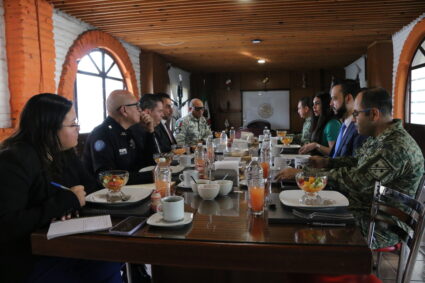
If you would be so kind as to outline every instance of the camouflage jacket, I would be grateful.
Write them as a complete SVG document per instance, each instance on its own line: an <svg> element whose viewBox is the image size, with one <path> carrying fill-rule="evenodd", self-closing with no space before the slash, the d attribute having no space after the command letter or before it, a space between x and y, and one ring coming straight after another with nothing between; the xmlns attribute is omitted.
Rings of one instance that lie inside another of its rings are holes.
<svg viewBox="0 0 425 283"><path fill-rule="evenodd" d="M330 160L330 169L328 177L329 184L338 188L347 195L350 201L350 207L356 215L363 234L367 235L368 230L370 210L375 181L380 181L384 185L401 192L414 197L424 170L424 161L422 153L416 142L405 130L402 126L402 120L395 119L390 126L381 134L377 138L370 137L366 140L362 147L357 150L354 157L341 157ZM376 240L373 244L373 248L383 247L392 245L398 242L397 236L387 231L378 231L374 234Z"/></svg>
<svg viewBox="0 0 425 283"><path fill-rule="evenodd" d="M206 120L203 116L199 119L193 116L191 112L188 115L179 119L176 123L175 136L176 140L179 145L192 145L197 143L198 141L206 139L211 133L210 128Z"/></svg>
<svg viewBox="0 0 425 283"><path fill-rule="evenodd" d="M311 134L312 118L311 116L306 118L303 124L302 132L301 133L294 136L294 143L303 145L308 143L310 142Z"/></svg>

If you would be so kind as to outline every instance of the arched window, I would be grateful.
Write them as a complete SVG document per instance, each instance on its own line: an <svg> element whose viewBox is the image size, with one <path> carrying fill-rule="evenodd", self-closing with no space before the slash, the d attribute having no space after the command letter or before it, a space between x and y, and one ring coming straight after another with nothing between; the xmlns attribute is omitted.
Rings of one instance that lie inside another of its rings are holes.
<svg viewBox="0 0 425 283"><path fill-rule="evenodd" d="M78 69L75 84L75 103L78 119L81 126L80 133L86 133L90 132L105 119L107 114L106 109L106 100L108 95L115 89L126 89L122 73L112 56L104 49L95 49L83 57L78 63Z"/></svg>
<svg viewBox="0 0 425 283"><path fill-rule="evenodd" d="M418 47L416 51L409 69L408 92L408 100L406 104L408 108L406 112L408 115L407 119L410 123L415 124L420 124L425 125L425 38Z"/></svg>

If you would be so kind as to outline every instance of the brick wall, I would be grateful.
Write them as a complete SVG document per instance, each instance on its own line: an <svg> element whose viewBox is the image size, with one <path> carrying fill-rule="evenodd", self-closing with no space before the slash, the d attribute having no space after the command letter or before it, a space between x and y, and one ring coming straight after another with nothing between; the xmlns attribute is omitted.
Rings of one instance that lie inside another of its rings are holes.
<svg viewBox="0 0 425 283"><path fill-rule="evenodd" d="M7 128L11 127L10 106L10 96L8 84L8 73L6 52L5 41L4 14L3 1L0 1L0 128Z"/></svg>
<svg viewBox="0 0 425 283"><path fill-rule="evenodd" d="M55 9L53 13L53 21L56 56L56 62L55 79L56 85L58 88L63 67L64 62L70 48L81 34L89 30L94 30L94 27L74 17ZM140 67L139 60L140 48L134 46L121 40L120 41L127 52L131 62L131 65L135 73L137 84L137 88L140 89Z"/></svg>

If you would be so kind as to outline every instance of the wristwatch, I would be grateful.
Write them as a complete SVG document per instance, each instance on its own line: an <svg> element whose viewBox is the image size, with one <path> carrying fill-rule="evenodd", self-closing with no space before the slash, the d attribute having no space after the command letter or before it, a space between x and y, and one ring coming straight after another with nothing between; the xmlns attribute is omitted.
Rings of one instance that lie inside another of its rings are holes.
<svg viewBox="0 0 425 283"><path fill-rule="evenodd" d="M316 145L317 150L318 149L322 148L321 147L321 146L318 142Z"/></svg>

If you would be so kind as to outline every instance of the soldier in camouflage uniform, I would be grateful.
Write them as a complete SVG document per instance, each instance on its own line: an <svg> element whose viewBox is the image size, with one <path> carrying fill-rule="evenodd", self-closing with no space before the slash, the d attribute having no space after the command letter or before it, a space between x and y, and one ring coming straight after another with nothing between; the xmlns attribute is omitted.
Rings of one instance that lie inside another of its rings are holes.
<svg viewBox="0 0 425 283"><path fill-rule="evenodd" d="M391 113L392 107L391 98L384 89L372 89L360 94L356 97L353 116L360 134L369 136L365 143L357 151L354 157L343 157L332 159L320 157L312 157L311 162L313 166L324 169L328 174L328 183L332 186L336 187L350 199L350 208L355 213L357 222L362 229L362 233L366 236L368 231L370 211L375 181L380 181L384 185L408 195L414 197L418 188L419 183L424 171L424 160L420 149L415 141L403 128L401 120L396 119L392 120ZM399 241L397 236L388 231L376 230L373 248L377 248L394 245ZM292 177L300 170L294 169L279 172L278 178L285 178ZM309 171L314 169L307 168L303 170Z"/></svg>
<svg viewBox="0 0 425 283"><path fill-rule="evenodd" d="M298 109L298 113L302 119L305 119L301 133L294 136L294 143L303 145L309 143L310 141L311 133L312 119L312 105L311 98L309 97L304 97L299 100L297 108Z"/></svg>
<svg viewBox="0 0 425 283"><path fill-rule="evenodd" d="M175 136L176 140L179 145L193 145L198 143L199 141L204 140L211 134L210 128L206 120L203 116L204 108L202 101L198 99L191 99L189 110L191 112L186 116L179 119L176 123Z"/></svg>

